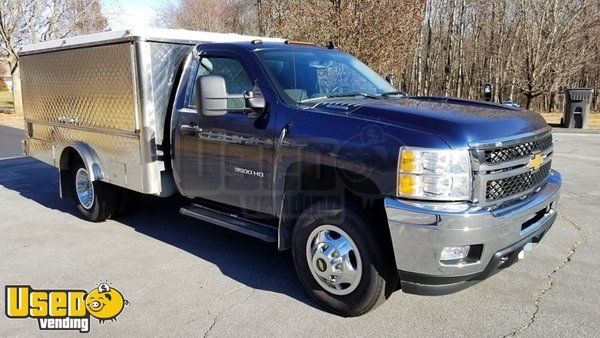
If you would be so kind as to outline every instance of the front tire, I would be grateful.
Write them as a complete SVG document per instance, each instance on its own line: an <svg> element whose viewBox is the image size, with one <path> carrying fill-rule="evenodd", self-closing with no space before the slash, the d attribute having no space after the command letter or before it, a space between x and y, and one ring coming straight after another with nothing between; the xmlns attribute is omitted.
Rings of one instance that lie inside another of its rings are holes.
<svg viewBox="0 0 600 338"><path fill-rule="evenodd" d="M89 173L83 163L79 162L71 166L71 176L73 189L72 194L78 210L88 220L94 222L101 222L109 218L115 214L118 199L114 188L105 182L95 181L90 181Z"/></svg>
<svg viewBox="0 0 600 338"><path fill-rule="evenodd" d="M301 283L318 303L329 311L342 316L349 317L362 315L373 309L385 301L396 288L397 278L389 261L384 260L384 249L378 235L363 217L349 209L334 203L322 201L308 208L299 218L294 229L292 244L292 251L295 267Z"/></svg>

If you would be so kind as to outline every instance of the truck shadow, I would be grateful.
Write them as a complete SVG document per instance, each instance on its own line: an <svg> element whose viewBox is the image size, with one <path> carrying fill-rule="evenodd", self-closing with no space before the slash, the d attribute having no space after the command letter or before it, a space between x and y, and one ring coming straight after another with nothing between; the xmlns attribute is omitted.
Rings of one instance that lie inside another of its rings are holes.
<svg viewBox="0 0 600 338"><path fill-rule="evenodd" d="M315 307L316 303L306 293L297 279L290 252L279 252L276 246L226 229L180 215L179 208L189 202L182 197L161 198L150 196L142 196L136 209L126 215L115 220L134 229L138 232L188 252L217 266L224 275L248 286L256 289L280 293ZM32 158L24 157L11 159L0 160L0 186L17 192L22 196L44 206L78 217L78 212L70 199L61 199L58 195L58 177L56 168Z"/></svg>

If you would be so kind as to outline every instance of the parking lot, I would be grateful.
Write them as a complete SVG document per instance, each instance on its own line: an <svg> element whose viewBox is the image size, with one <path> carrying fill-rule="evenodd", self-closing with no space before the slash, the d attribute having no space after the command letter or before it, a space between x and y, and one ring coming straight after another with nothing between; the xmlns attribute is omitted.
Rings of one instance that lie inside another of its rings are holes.
<svg viewBox="0 0 600 338"><path fill-rule="evenodd" d="M277 335L312 336L397 336L453 336L476 335L500 337L513 335L544 336L598 336L600 328L600 135L556 133L554 168L563 174L564 183L560 207L560 218L542 242L526 255L524 260L467 290L447 296L429 297L409 295L398 291L382 306L360 318L340 318L322 311L306 294L297 280L289 252L278 252L276 246L179 215L180 199L142 198L136 212L120 219L98 224L86 222L79 218L71 200L58 198L58 176L54 168L30 158L23 157L0 160L0 285L28 285L40 289L91 289L101 280L109 280L130 302L116 322L99 323L92 319L91 335L153 335L256 336ZM8 319L3 314L0 318L0 335L30 336L40 334L35 319ZM0 306L5 307L4 287Z"/></svg>

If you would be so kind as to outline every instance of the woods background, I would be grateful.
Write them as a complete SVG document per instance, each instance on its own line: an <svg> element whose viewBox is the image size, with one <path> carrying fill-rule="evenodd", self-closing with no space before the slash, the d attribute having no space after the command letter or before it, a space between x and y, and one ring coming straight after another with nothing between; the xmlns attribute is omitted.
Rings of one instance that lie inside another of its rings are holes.
<svg viewBox="0 0 600 338"><path fill-rule="evenodd" d="M399 88L412 94L454 96L482 100L484 84L493 84L495 102L513 100L538 112L561 111L564 100L561 93L563 87L588 87L596 89L593 107L596 111L600 79L600 1L596 0L428 0L181 0L168 2L158 10L156 25L164 27L270 36L325 44L331 40L341 49L355 55L383 75L393 74ZM13 49L15 45L110 29L97 0L0 0L0 46L13 66L18 62Z"/></svg>

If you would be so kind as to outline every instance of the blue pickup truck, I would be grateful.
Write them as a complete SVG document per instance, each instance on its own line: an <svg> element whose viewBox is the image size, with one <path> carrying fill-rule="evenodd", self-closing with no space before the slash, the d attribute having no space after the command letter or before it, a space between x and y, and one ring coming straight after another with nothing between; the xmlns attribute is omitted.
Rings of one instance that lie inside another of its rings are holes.
<svg viewBox="0 0 600 338"><path fill-rule="evenodd" d="M291 249L298 277L309 294L326 309L341 316L358 316L371 310L399 289L408 293L435 295L458 291L515 263L526 244L539 242L555 221L562 176L551 169L554 145L550 128L538 114L500 105L452 98L410 96L399 91L355 57L337 49L273 39L260 39L205 33L178 38L179 31L149 35L130 32L110 32L60 43L35 45L21 50L22 103L27 127L24 151L59 168L62 197L71 196L84 217L95 222L118 216L139 192L159 196L181 194L189 200L180 213L276 244L279 250Z"/></svg>

